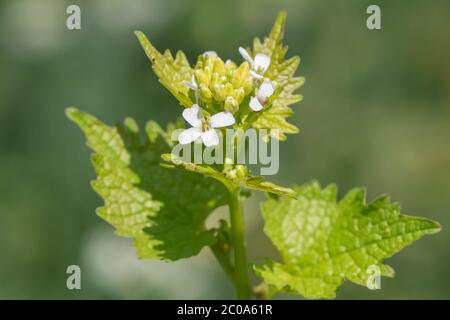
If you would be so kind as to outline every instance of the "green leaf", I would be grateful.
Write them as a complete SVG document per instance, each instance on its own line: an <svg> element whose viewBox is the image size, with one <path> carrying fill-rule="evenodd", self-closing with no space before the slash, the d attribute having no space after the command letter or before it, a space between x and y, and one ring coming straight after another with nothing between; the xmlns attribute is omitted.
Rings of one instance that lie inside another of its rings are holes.
<svg viewBox="0 0 450 320"><path fill-rule="evenodd" d="M283 264L268 260L264 264L254 267L257 274L275 290L293 292L308 298L334 298L336 290L345 279L361 285L366 285L368 277L367 268L372 265L379 266L382 275L393 277L394 273L393 269L382 262L424 235L438 232L440 228L438 223L424 218L414 217L400 214L400 204L390 203L387 196L382 196L369 204L365 204L365 191L359 188L353 189L340 201L336 202L337 187L331 184L323 190L316 181L296 188L297 200L268 198L262 206L263 215L265 220L265 232L278 249L283 259Z"/></svg>
<svg viewBox="0 0 450 320"><path fill-rule="evenodd" d="M287 46L284 46L282 41L284 36L284 32L286 19L286 12L280 12L272 29L268 37L265 38L264 42L261 42L259 38L255 39L253 45L253 54L262 53L271 57L271 64L268 70L266 71L265 76L271 80L275 87L275 89L280 91L269 107L263 111L252 125L260 130L262 128L275 129L270 132L271 137L282 141L286 140L286 134L294 134L300 132L297 127L289 123L286 119L294 114L289 105L296 103L302 100L302 96L294 93L296 89L302 86L305 80L304 77L295 77L295 73L299 66L300 62L300 58L296 56L289 59L285 60L285 56L287 51Z"/></svg>
<svg viewBox="0 0 450 320"><path fill-rule="evenodd" d="M145 34L137 30L135 34L151 63L154 71L165 88L175 96L184 107L191 107L193 103L189 97L188 93L189 91L188 87L183 84L183 81L191 81L193 75L193 71L185 55L182 51L178 51L174 60L170 50L166 50L163 55L156 49L145 35Z"/></svg>
<svg viewBox="0 0 450 320"><path fill-rule="evenodd" d="M124 125L110 127L90 115L70 107L67 111L67 116L80 127L86 136L88 146L93 150L92 161L98 178L92 182L93 189L104 199L104 206L96 210L99 216L115 227L118 235L134 238L134 243L139 258L159 258L165 260L176 260L197 254L204 246L215 244L214 230L206 230L204 224L206 218L217 207L226 204L227 195L226 190L219 182L195 173L169 170L160 166L160 154L171 151L167 134L154 122L148 122L146 129L147 136L143 140L139 138L139 128L132 118L127 118Z"/></svg>
<svg viewBox="0 0 450 320"><path fill-rule="evenodd" d="M162 159L168 163L165 167L172 168L177 167L186 171L199 173L203 175L211 177L219 181L228 186L232 186L237 187L256 190L275 194L281 196L285 196L293 198L297 197L292 189L279 186L275 184L265 181L264 177L250 175L245 166L238 165L232 170L224 172L219 171L210 166L186 162L172 154L163 154Z"/></svg>

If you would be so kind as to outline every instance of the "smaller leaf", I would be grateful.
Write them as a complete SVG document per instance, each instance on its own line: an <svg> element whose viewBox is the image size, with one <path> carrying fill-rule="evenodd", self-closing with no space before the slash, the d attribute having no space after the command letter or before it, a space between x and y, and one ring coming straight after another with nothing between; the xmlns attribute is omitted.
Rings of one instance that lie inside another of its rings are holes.
<svg viewBox="0 0 450 320"><path fill-rule="evenodd" d="M145 34L140 31L135 31L135 34L151 63L154 71L165 88L171 92L179 101L184 107L191 107L193 103L188 95L189 89L183 83L183 81L190 81L193 75L193 71L185 55L182 51L178 51L174 60L170 51L166 50L163 55L156 49L145 35Z"/></svg>
<svg viewBox="0 0 450 320"><path fill-rule="evenodd" d="M285 196L295 198L295 193L292 189L279 186L275 184L266 181L263 177L250 175L244 166L238 164L235 169L227 172L221 172L209 166L191 163L192 162L186 162L172 154L163 154L161 158L169 164L164 165L166 168L173 168L177 167L187 171L199 173L213 178L222 182L227 186L233 186L256 190L272 193L281 196Z"/></svg>

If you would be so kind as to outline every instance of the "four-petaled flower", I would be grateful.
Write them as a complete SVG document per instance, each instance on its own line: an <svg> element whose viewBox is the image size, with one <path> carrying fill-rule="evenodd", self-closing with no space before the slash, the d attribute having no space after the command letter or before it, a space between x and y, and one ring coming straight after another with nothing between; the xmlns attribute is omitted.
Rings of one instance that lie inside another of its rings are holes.
<svg viewBox="0 0 450 320"><path fill-rule="evenodd" d="M255 58L253 59L247 51L247 50L242 47L239 47L239 51L243 58L247 61L248 61L251 66L252 70L250 70L250 74L255 78L257 79L261 79L265 78L263 76L265 72L269 67L271 60L269 56L260 53L256 54Z"/></svg>
<svg viewBox="0 0 450 320"><path fill-rule="evenodd" d="M270 81L267 80L262 83L254 97L251 97L249 105L252 110L255 111L259 111L263 109L264 105L269 97L274 93L274 89Z"/></svg>
<svg viewBox="0 0 450 320"><path fill-rule="evenodd" d="M215 114L205 121L199 106L195 104L190 108L183 110L182 116L192 127L181 132L178 138L180 144L188 144L200 138L203 143L206 147L214 146L219 144L219 138L215 128L219 128L229 126L235 124L235 117L229 112L222 112Z"/></svg>

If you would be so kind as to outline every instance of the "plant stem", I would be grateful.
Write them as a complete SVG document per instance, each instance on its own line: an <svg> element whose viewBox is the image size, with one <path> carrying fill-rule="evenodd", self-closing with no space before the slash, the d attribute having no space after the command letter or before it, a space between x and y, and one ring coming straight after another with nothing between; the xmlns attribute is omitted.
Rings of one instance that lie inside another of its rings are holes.
<svg viewBox="0 0 450 320"><path fill-rule="evenodd" d="M245 236L244 219L239 196L239 188L233 187L229 187L229 202L231 226L231 240L234 251L234 275L236 291L238 299L250 299L250 283L248 273L248 266L246 253Z"/></svg>

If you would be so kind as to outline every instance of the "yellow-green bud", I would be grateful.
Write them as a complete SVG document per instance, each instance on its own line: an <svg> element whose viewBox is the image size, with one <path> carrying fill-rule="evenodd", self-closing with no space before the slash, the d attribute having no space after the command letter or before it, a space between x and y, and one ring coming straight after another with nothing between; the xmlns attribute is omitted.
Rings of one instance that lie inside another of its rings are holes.
<svg viewBox="0 0 450 320"><path fill-rule="evenodd" d="M225 100L224 108L226 112L227 111L233 113L233 114L237 112L239 108L239 104L238 103L232 96L228 96Z"/></svg>
<svg viewBox="0 0 450 320"><path fill-rule="evenodd" d="M213 89L213 91L214 97L217 101L222 102L224 101L227 95L226 94L225 89L225 85L221 84L215 84L212 89Z"/></svg>
<svg viewBox="0 0 450 320"><path fill-rule="evenodd" d="M231 81L234 87L237 88L241 87L244 81L248 78L249 74L250 67L248 63L248 62L245 61L234 71L232 77Z"/></svg>
<svg viewBox="0 0 450 320"><path fill-rule="evenodd" d="M252 92L253 88L253 77L249 76L245 79L241 87L242 88L244 89L244 94L245 96L248 95Z"/></svg>
<svg viewBox="0 0 450 320"><path fill-rule="evenodd" d="M215 72L212 74L210 86L213 87L219 84L221 84L221 81L219 73Z"/></svg>
<svg viewBox="0 0 450 320"><path fill-rule="evenodd" d="M223 75L226 73L226 70L224 62L218 57L216 57L215 59L214 57L213 67L213 71L218 74Z"/></svg>
<svg viewBox="0 0 450 320"><path fill-rule="evenodd" d="M205 71L201 70L195 70L194 74L195 76L195 78L199 86L209 87L209 77Z"/></svg>
<svg viewBox="0 0 450 320"><path fill-rule="evenodd" d="M208 102L212 102L213 98L213 97L212 93L208 87L202 86L200 88L201 97L204 101Z"/></svg>
<svg viewBox="0 0 450 320"><path fill-rule="evenodd" d="M233 96L234 90L233 85L230 83L226 83L225 86L225 96Z"/></svg>
<svg viewBox="0 0 450 320"><path fill-rule="evenodd" d="M240 87L242 88L240 88L236 90L235 89L235 93L234 97L238 104L240 104L243 100L245 96L245 92L244 88Z"/></svg>
<svg viewBox="0 0 450 320"><path fill-rule="evenodd" d="M236 165L235 169L236 171L236 177L239 179L246 178L248 174L246 167L243 165Z"/></svg>

